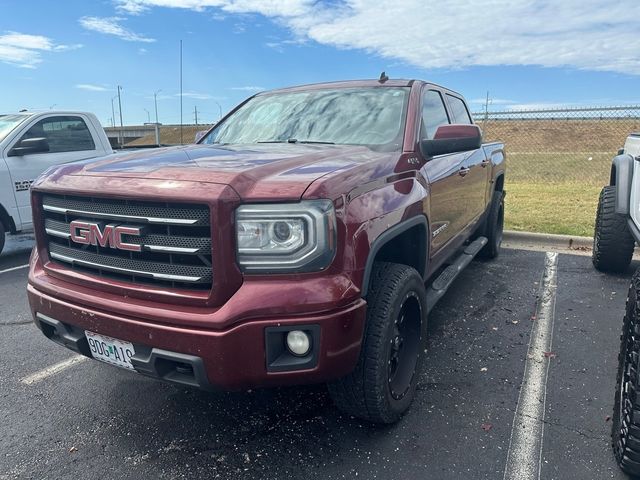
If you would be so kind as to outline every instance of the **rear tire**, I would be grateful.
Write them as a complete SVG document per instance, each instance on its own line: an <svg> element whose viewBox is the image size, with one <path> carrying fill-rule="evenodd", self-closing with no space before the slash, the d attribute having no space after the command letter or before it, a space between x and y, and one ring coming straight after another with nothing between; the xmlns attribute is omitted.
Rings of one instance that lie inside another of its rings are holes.
<svg viewBox="0 0 640 480"><path fill-rule="evenodd" d="M635 245L635 241L628 228L626 217L615 212L616 186L607 186L602 189L599 199L596 217L592 258L593 265L598 271L620 273L627 269L631 261Z"/></svg>
<svg viewBox="0 0 640 480"><path fill-rule="evenodd" d="M414 396L426 342L426 292L423 280L416 270L406 265L377 262L374 266L367 301L367 317L359 359L354 371L345 377L328 385L330 395L339 409L348 414L374 423L389 424L398 421L410 406Z"/></svg>
<svg viewBox="0 0 640 480"><path fill-rule="evenodd" d="M479 257L487 259L495 259L499 254L503 236L504 224L504 191L494 191L492 201L490 208L489 214L486 221L484 234L488 240L488 242L479 253Z"/></svg>
<svg viewBox="0 0 640 480"><path fill-rule="evenodd" d="M623 323L620 351L618 358L618 369L614 402L612 429L612 445L615 457L621 469L633 477L640 477L640 397L638 393L640 342L640 269L633 276L626 304L626 311Z"/></svg>
<svg viewBox="0 0 640 480"><path fill-rule="evenodd" d="M0 253L1 253L4 247L5 243L6 232L3 224L0 221Z"/></svg>

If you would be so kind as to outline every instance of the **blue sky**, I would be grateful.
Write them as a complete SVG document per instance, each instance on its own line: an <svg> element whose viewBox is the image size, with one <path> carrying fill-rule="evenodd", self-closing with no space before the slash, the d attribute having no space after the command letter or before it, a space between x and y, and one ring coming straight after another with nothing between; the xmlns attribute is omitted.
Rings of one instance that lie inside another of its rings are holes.
<svg viewBox="0 0 640 480"><path fill-rule="evenodd" d="M561 0L449 0L444 4L422 0L399 0L393 3L368 0L167 0L67 0L63 2L3 0L0 31L0 112L28 109L80 109L95 112L105 126L112 122L111 99L122 84L122 111L125 124L141 123L154 118L153 92L158 91L159 120L163 123L179 123L178 41L183 40L183 113L185 123L193 123L195 106L199 111L199 122L210 122L255 91L297 84L344 79L377 78L383 69L393 78L422 78L440 83L463 93L472 103L472 110L480 110L487 90L493 100L492 109L513 109L542 106L640 103L640 37L631 12L637 11L637 0Z"/></svg>

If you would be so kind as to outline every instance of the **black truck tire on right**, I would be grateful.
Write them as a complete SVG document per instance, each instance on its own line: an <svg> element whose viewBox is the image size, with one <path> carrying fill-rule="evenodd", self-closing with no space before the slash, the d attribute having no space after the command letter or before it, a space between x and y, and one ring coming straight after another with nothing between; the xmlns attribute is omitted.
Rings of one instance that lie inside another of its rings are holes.
<svg viewBox="0 0 640 480"><path fill-rule="evenodd" d="M626 217L615 212L616 196L616 186L606 186L602 189L599 199L596 217L592 258L593 265L598 271L619 273L627 269L631 261L635 245L635 241L628 228Z"/></svg>
<svg viewBox="0 0 640 480"><path fill-rule="evenodd" d="M612 422L612 445L615 457L621 469L635 478L640 478L640 384L638 383L640 370L640 269L633 275L627 299L621 337L621 344L618 359L618 365Z"/></svg>
<svg viewBox="0 0 640 480"><path fill-rule="evenodd" d="M421 363L426 346L426 291L423 280L417 271L409 266L393 263L375 262L367 299L367 315L360 355L356 367L350 374L328 385L329 392L336 406L345 413L375 423L388 424L396 422L409 407L415 394Z"/></svg>

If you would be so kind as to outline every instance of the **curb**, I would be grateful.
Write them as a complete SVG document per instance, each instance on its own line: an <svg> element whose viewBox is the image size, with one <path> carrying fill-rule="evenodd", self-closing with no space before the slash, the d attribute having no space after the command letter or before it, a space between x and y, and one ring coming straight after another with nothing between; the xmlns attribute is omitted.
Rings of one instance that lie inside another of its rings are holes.
<svg viewBox="0 0 640 480"><path fill-rule="evenodd" d="M537 246L541 245L548 246L552 246L565 249L591 249L593 245L593 238L591 237L537 233L505 230L503 238L505 242L513 242L521 244L529 244L532 246Z"/></svg>

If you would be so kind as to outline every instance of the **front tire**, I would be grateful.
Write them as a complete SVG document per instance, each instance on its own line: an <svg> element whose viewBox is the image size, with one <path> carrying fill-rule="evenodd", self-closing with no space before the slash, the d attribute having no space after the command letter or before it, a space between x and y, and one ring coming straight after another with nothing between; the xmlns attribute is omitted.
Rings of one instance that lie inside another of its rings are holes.
<svg viewBox="0 0 640 480"><path fill-rule="evenodd" d="M343 378L328 385L330 395L339 409L348 414L374 423L389 424L398 421L410 406L415 393L422 359L426 343L426 292L423 280L416 270L408 266L391 263L375 262L370 287L367 297L367 318L359 360L353 372Z"/></svg>
<svg viewBox="0 0 640 480"><path fill-rule="evenodd" d="M626 308L621 337L621 344L618 359L618 369L614 402L614 407L612 427L612 444L615 457L621 469L633 477L640 477L640 395L638 395L638 376L640 348L640 269L633 276L626 304Z"/></svg>
<svg viewBox="0 0 640 480"><path fill-rule="evenodd" d="M624 272L628 267L631 261L635 245L635 241L628 228L626 217L615 212L616 186L605 186L601 192L597 208L592 257L592 261L595 268L600 271L617 273Z"/></svg>

